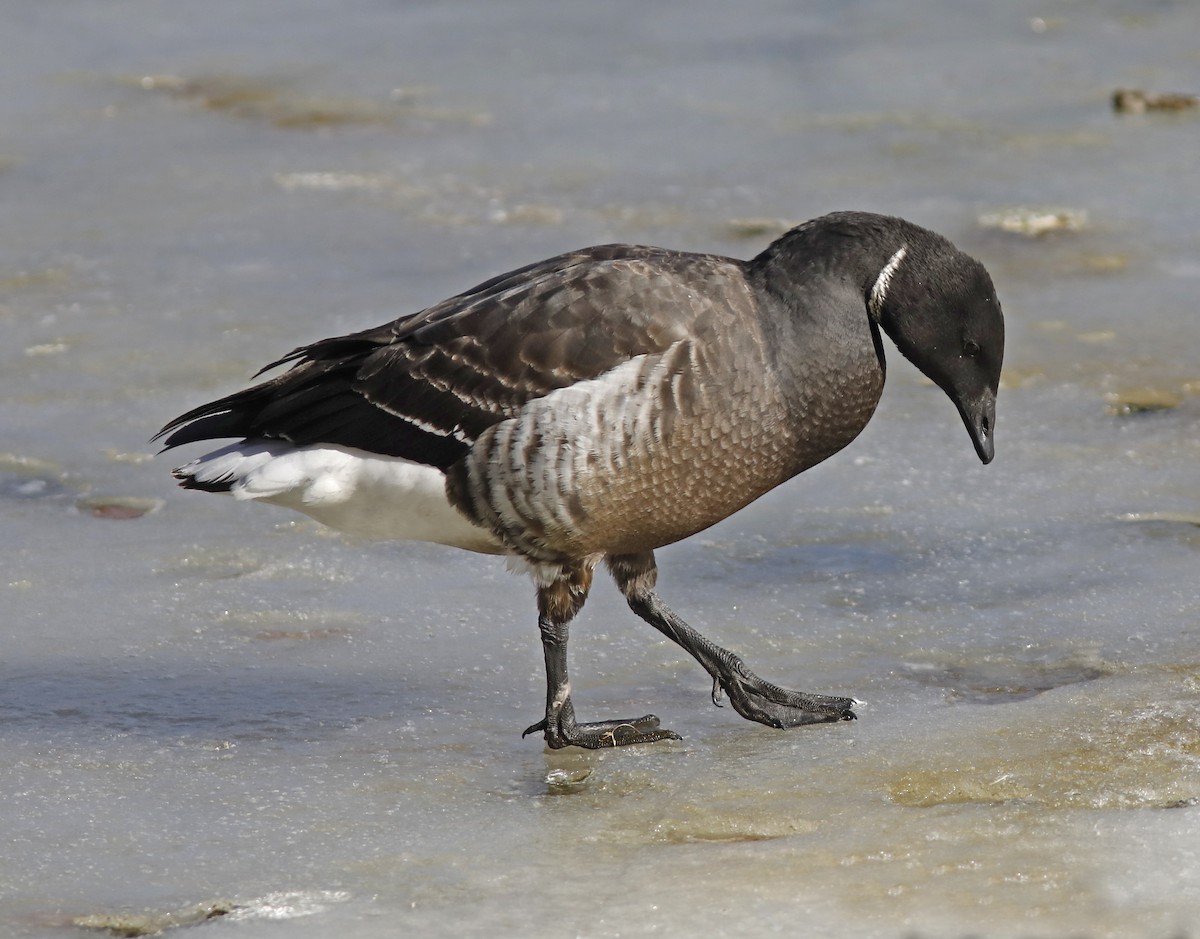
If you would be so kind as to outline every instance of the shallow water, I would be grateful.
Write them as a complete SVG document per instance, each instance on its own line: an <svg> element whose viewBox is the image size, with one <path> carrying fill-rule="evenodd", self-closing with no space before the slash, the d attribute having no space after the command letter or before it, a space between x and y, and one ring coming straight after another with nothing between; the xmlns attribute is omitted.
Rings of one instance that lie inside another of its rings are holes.
<svg viewBox="0 0 1200 939"><path fill-rule="evenodd" d="M205 935L833 935L849 937L1158 937L1200 935L1200 501L1195 297L1200 271L1195 160L1200 114L1114 116L1107 99L1115 87L1199 91L1195 5L909 3L609 4L556 11L532 2L175 4L2 3L0 122L0 509L4 532L0 632L0 934L53 938L108 924L187 925ZM711 706L702 670L630 615L609 585L599 584L573 635L574 685L583 716L656 712L684 741L605 753L548 752L518 732L538 717L544 690L530 588L497 561L428 546L349 543L285 512L177 491L146 437L179 411L239 387L255 369L300 343L388 320L501 271L571 247L617 239L750 256L782 225L840 207L897 213L941 231L989 265L1006 308L1010 338L994 465L980 467L951 405L896 354L878 417L848 450L712 530L659 553L662 596L692 622L776 681L864 699L856 723L773 733ZM980 222L1021 206L1069 211L1081 229L1027 238Z"/></svg>

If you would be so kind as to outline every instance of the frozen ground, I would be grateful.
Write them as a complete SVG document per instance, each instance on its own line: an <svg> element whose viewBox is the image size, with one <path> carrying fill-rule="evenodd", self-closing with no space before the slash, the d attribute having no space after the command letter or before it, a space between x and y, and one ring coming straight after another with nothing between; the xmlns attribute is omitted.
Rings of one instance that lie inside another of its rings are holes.
<svg viewBox="0 0 1200 939"><path fill-rule="evenodd" d="M1113 115L1114 88L1200 92L1200 10L1193 4L868 2L543 4L534 2L4 2L0 8L0 520L0 935L82 937L83 925L192 923L197 936L750 936L1077 938L1200 936L1200 438L1198 114ZM941 231L990 266L1009 317L1009 346L994 465L981 467L948 400L894 354L884 403L871 427L847 451L714 529L659 554L664 599L771 679L868 701L856 723L772 733L710 706L706 676L599 586L573 635L574 678L582 715L657 712L685 741L610 753L550 753L518 732L539 716L544 688L530 587L492 560L424 546L349 544L283 512L177 491L146 438L179 411L239 387L259 366L300 343L389 320L501 271L571 247L620 239L750 256L785 223L840 208L893 212ZM1066 210L1067 230L1032 239L979 222L1019 207Z"/></svg>

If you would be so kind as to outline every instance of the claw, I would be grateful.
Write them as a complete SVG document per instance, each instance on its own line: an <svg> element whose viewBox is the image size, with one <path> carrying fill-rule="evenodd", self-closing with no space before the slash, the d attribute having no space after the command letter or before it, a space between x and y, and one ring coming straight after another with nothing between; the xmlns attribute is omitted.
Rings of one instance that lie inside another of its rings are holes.
<svg viewBox="0 0 1200 939"><path fill-rule="evenodd" d="M719 678L714 678L711 696L713 704L718 707L724 707L722 700L724 696L724 690L721 685Z"/></svg>
<svg viewBox="0 0 1200 939"><path fill-rule="evenodd" d="M544 733L547 728L547 721L543 718L542 720L530 726L523 731L522 735L522 739L531 734L538 733Z"/></svg>

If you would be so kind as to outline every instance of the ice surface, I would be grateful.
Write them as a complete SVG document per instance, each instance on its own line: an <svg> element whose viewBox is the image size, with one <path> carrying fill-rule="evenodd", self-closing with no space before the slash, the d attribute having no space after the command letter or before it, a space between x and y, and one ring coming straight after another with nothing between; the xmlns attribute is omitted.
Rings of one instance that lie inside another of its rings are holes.
<svg viewBox="0 0 1200 939"><path fill-rule="evenodd" d="M1114 87L1196 93L1196 5L881 3L393 3L389 2L6 3L0 39L0 519L0 935L69 938L89 925L192 917L187 931L233 936L515 936L1200 937L1200 480L1196 114L1113 115ZM765 678L866 700L858 722L773 733L711 706L706 675L599 584L572 635L573 678L581 717L656 712L684 741L606 753L548 752L518 732L538 717L544 692L531 589L496 560L428 546L346 542L287 512L173 489L168 470L187 454L151 459L150 434L182 410L240 387L256 369L301 343L386 321L509 268L580 245L625 240L750 256L783 225L843 207L899 214L941 231L989 265L1008 315L1009 343L994 465L980 466L951 404L893 351L883 406L851 448L716 528L659 553L662 596L704 633L740 652ZM979 224L1017 209L1087 221L1032 238Z"/></svg>

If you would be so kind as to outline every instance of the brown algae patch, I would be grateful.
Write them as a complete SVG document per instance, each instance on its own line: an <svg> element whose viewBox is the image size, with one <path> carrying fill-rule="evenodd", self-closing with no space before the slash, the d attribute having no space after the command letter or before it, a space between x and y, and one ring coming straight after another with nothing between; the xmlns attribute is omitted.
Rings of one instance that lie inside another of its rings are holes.
<svg viewBox="0 0 1200 939"><path fill-rule="evenodd" d="M316 98L299 95L280 83L234 76L215 75L186 78L170 75L153 75L140 78L136 85L147 91L190 102L204 109L226 113L239 118L264 121L279 127L316 127L352 124L387 124L394 119L379 103L359 100Z"/></svg>
<svg viewBox="0 0 1200 939"><path fill-rule="evenodd" d="M164 500L156 498L109 496L90 496L78 499L76 506L81 512L96 518L122 520L136 519L159 511L165 504Z"/></svg>
<svg viewBox="0 0 1200 939"><path fill-rule="evenodd" d="M66 475L59 465L49 460L12 453L0 453L0 473L9 473L29 477L60 479Z"/></svg>
<svg viewBox="0 0 1200 939"><path fill-rule="evenodd" d="M979 721L966 741L957 734L916 763L897 768L884 785L888 798L897 805L919 808L960 804L1030 803L1050 809L1121 809L1176 806L1200 796L1200 664L1164 668L1143 682L1133 672L1117 694L1096 692L1097 682L1073 692L1067 690L1054 707L1014 707L1007 722Z"/></svg>
<svg viewBox="0 0 1200 939"><path fill-rule="evenodd" d="M216 919L245 920L261 919L278 920L305 917L325 912L332 903L344 902L350 896L343 891L280 891L242 903L219 901L203 902L168 911L137 911L87 914L73 917L70 922L76 927L103 932L115 937L133 937L156 936L177 928L197 926Z"/></svg>
<svg viewBox="0 0 1200 939"><path fill-rule="evenodd" d="M981 227L1019 235L1030 238L1039 238L1052 233L1085 231L1089 224L1088 214L1085 210L1062 207L1032 207L1018 206L999 210L981 215L977 221Z"/></svg>
<svg viewBox="0 0 1200 939"><path fill-rule="evenodd" d="M1142 114L1148 112L1162 112L1175 113L1200 109L1200 95L1180 93L1159 93L1149 92L1139 89L1116 89L1112 96L1112 107L1117 114Z"/></svg>
<svg viewBox="0 0 1200 939"><path fill-rule="evenodd" d="M1183 397L1179 391L1157 387L1141 386L1110 393L1106 395L1107 409L1111 415L1123 417L1172 410L1182 405Z"/></svg>
<svg viewBox="0 0 1200 939"><path fill-rule="evenodd" d="M205 109L229 114L237 118L264 122L280 128L297 129L319 129L350 125L393 126L405 120L463 123L479 127L491 122L487 112L430 107L420 103L425 94L397 89L387 100L302 94L283 79L259 79L233 75L211 75L188 78L172 75L148 75L123 81L141 89L191 103Z"/></svg>
<svg viewBox="0 0 1200 939"><path fill-rule="evenodd" d="M653 827L654 840L670 844L759 842L808 834L816 830L818 823L798 813L779 811L770 793L756 791L743 798L734 793L728 798L698 803L667 805L665 813Z"/></svg>
<svg viewBox="0 0 1200 939"><path fill-rule="evenodd" d="M105 932L111 936L126 939L158 935L170 929L196 925L228 915L238 908L234 904L219 902L215 903L204 903L168 912L128 912L88 914L74 917L71 923L80 928Z"/></svg>
<svg viewBox="0 0 1200 939"><path fill-rule="evenodd" d="M1114 253L1100 253L1096 254L1084 254L1079 257L1079 262L1083 269L1091 273L1104 274L1121 272L1128 268L1130 259L1127 255Z"/></svg>

